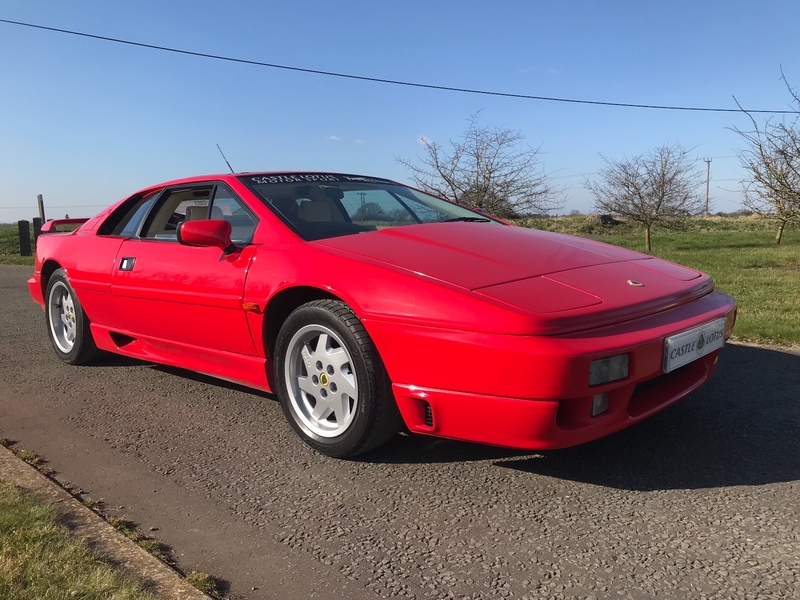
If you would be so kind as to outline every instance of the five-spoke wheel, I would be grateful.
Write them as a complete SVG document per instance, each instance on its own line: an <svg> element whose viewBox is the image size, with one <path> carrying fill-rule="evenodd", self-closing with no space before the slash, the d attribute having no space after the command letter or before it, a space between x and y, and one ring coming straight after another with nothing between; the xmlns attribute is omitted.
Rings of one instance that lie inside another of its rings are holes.
<svg viewBox="0 0 800 600"><path fill-rule="evenodd" d="M345 432L352 422L358 405L358 389L350 354L339 337L330 329L322 325L312 324L300 328L288 342L285 375L289 399L297 415L312 432L322 437L329 438L335 437Z"/></svg>
<svg viewBox="0 0 800 600"><path fill-rule="evenodd" d="M54 344L65 354L70 352L74 346L76 337L76 324L75 307L71 293L65 282L57 280L51 288L48 300L49 308L49 319L50 333Z"/></svg>
<svg viewBox="0 0 800 600"><path fill-rule="evenodd" d="M285 322L278 336L275 352L275 379L278 395L287 418L304 441L319 451L332 456L345 457L363 453L385 442L399 430L401 422L385 370L375 347L357 316L342 301L320 300L307 303L293 312Z"/></svg>
<svg viewBox="0 0 800 600"><path fill-rule="evenodd" d="M70 364L79 364L91 361L97 356L98 351L90 332L88 319L83 311L79 301L63 270L59 269L53 273L48 281L45 310L49 336L54 349L62 360Z"/></svg>

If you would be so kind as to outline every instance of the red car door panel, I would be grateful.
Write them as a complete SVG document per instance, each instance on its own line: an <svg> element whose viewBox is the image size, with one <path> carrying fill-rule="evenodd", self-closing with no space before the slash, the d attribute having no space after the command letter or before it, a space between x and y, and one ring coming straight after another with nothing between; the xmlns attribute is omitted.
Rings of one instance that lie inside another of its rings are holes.
<svg viewBox="0 0 800 600"><path fill-rule="evenodd" d="M116 316L111 296L111 284L117 252L123 242L120 237L80 236L80 244L73 244L69 247L81 250L73 256L61 256L62 263L70 265L67 269L67 276L90 321L98 325L113 326Z"/></svg>
<svg viewBox="0 0 800 600"><path fill-rule="evenodd" d="M126 240L117 254L111 287L122 330L135 337L145 337L245 355L256 355L242 302L245 279L255 246L247 246L239 251L225 256L218 248L184 246L177 243L146 240Z"/></svg>

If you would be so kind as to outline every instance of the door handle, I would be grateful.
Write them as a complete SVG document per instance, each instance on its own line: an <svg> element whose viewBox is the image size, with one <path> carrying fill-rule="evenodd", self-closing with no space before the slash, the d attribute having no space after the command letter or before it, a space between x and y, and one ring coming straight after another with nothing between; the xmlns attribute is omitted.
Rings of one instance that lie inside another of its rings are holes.
<svg viewBox="0 0 800 600"><path fill-rule="evenodd" d="M120 262L119 271L132 271L135 263L135 257L123 257Z"/></svg>

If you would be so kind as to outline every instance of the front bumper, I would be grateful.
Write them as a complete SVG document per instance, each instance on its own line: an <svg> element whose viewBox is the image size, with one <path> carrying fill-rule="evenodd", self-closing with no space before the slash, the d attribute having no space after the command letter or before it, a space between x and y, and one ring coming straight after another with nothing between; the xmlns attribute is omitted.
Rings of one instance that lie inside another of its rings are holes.
<svg viewBox="0 0 800 600"><path fill-rule="evenodd" d="M407 426L413 432L513 448L536 450L563 448L580 444L611 434L644 419L676 402L703 384L714 373L719 350L674 372L640 384L628 383L609 392L609 408L595 418L590 416L593 395L554 401L517 399L420 388L406 385L392 385L396 400Z"/></svg>
<svg viewBox="0 0 800 600"><path fill-rule="evenodd" d="M590 331L561 336L513 336L484 334L379 322L364 322L387 365L398 407L409 429L414 432L522 449L560 448L579 444L613 433L657 413L698 388L713 374L720 350L710 353L667 375L663 371L664 338L733 313L736 309L735 300L717 291L693 302L654 315ZM629 355L629 375L626 379L591 387L587 384L590 361L623 353ZM608 409L595 417L590 416L593 396L608 393Z"/></svg>

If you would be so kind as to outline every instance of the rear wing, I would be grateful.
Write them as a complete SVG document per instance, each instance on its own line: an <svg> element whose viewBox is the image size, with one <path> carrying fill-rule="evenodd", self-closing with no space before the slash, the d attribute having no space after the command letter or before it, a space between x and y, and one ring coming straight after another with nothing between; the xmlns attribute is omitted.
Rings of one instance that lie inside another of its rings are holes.
<svg viewBox="0 0 800 600"><path fill-rule="evenodd" d="M79 225L87 222L90 218L69 218L65 219L60 219L50 220L43 224L41 231L43 233L57 232L56 227L62 225Z"/></svg>

